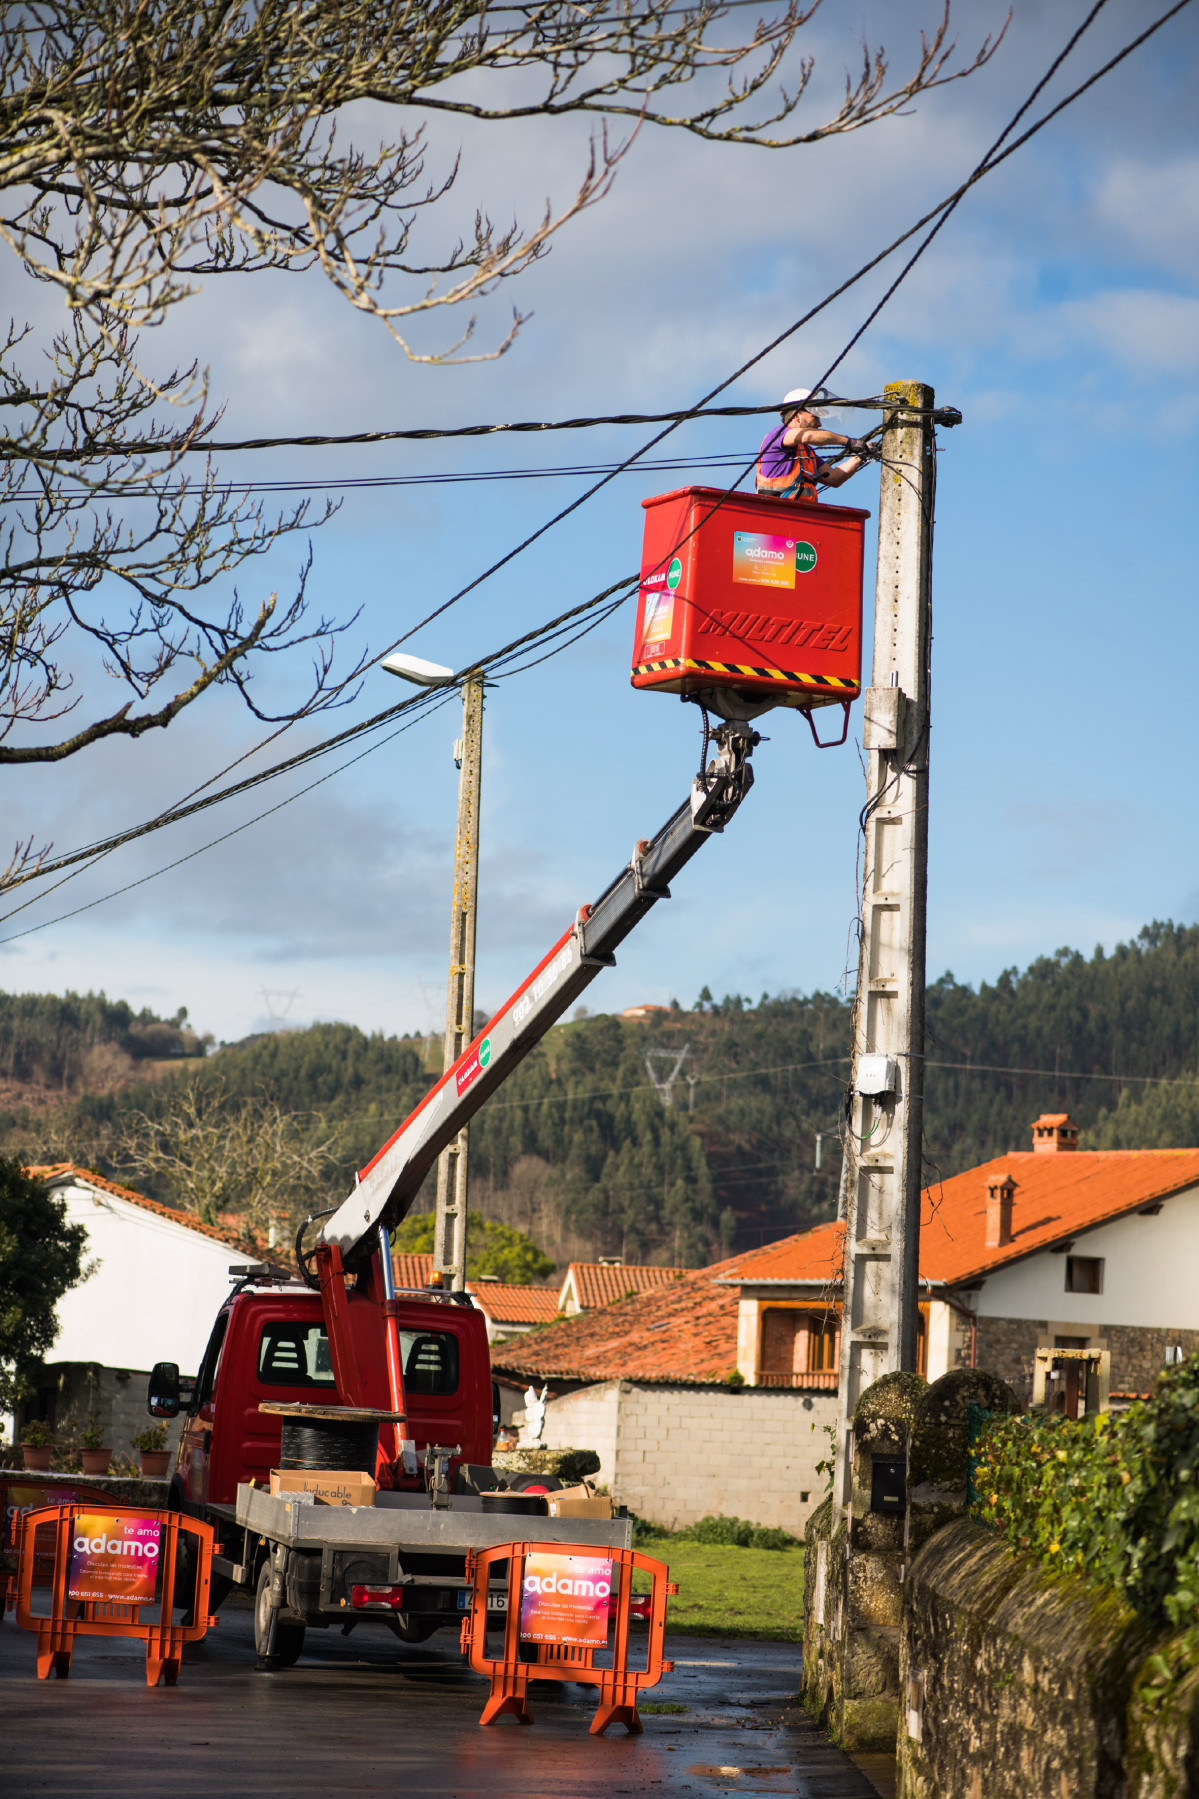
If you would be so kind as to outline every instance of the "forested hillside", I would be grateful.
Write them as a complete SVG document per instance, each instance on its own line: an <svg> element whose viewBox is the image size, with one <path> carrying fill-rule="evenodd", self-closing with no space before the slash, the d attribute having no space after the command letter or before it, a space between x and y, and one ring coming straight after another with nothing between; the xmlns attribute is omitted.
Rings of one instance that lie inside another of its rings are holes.
<svg viewBox="0 0 1199 1799"><path fill-rule="evenodd" d="M644 1021L580 1016L556 1028L485 1107L471 1128L472 1202L482 1214L525 1231L557 1262L603 1254L692 1265L830 1215L836 1204L851 1006L832 994L713 1000L705 988L690 1010L677 1005ZM925 1150L930 1179L1029 1143L1029 1121L1042 1110L1069 1110L1082 1126L1084 1148L1199 1144L1199 928L1154 924L1110 955L1061 951L974 989L945 975L929 989ZM184 1162L216 1156L237 1128L262 1151L253 1200L224 1172L206 1175L218 1203L281 1216L343 1196L354 1175L438 1075L421 1039L369 1037L350 1026L325 1024L231 1046L155 1082L84 1095L52 1116L11 1111L3 1123L3 1146L28 1154L72 1154L180 1203L198 1203ZM69 1020L106 1007L131 1042L144 1020L108 1001L0 1001L0 1024L42 1007L49 1042L55 1003ZM668 1105L650 1080L645 1059L653 1050L659 1080L685 1050ZM815 1168L816 1134L824 1133L823 1167Z"/></svg>
<svg viewBox="0 0 1199 1799"><path fill-rule="evenodd" d="M103 993L81 995L9 994L0 992L0 1088L9 1099L19 1097L36 1102L43 1097L114 1084L132 1075L139 1060L202 1056L207 1046L188 1026L186 1007L167 1021L146 1008L137 1014L125 1001L109 1001Z"/></svg>

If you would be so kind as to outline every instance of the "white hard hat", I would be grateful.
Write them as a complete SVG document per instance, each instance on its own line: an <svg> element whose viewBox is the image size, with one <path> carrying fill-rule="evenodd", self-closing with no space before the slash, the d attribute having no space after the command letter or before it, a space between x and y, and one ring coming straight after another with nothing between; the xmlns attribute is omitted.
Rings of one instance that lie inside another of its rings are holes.
<svg viewBox="0 0 1199 1799"><path fill-rule="evenodd" d="M788 408L802 405L804 410L819 418L824 417L826 409L819 406L806 404L809 400L812 390L808 388L797 388L784 395L783 408Z"/></svg>

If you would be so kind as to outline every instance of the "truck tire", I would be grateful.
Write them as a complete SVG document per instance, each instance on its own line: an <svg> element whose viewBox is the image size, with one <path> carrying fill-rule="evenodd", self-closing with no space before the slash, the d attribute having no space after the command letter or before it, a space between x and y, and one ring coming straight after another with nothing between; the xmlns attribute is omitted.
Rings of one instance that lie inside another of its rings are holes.
<svg viewBox="0 0 1199 1799"><path fill-rule="evenodd" d="M265 1559L260 1570L256 1593L254 1617L254 1639L260 1667L271 1670L293 1666L302 1652L305 1638L305 1625L281 1612L275 1623L273 1653L266 1654L272 1610L270 1602L271 1568L269 1559Z"/></svg>

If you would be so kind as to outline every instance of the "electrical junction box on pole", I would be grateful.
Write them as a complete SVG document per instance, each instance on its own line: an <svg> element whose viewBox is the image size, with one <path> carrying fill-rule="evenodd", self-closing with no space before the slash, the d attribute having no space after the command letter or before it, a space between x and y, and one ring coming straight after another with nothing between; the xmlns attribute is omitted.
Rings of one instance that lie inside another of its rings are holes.
<svg viewBox="0 0 1199 1799"><path fill-rule="evenodd" d="M857 1094L868 1097L896 1094L899 1090L899 1065L895 1059L880 1053L864 1053L859 1056L854 1079L854 1090Z"/></svg>
<svg viewBox="0 0 1199 1799"><path fill-rule="evenodd" d="M789 501L704 487L688 487L642 501L646 515L632 685L687 695L718 687L734 690L757 702L806 709L855 699L861 691L863 541L866 510L811 502Z"/></svg>

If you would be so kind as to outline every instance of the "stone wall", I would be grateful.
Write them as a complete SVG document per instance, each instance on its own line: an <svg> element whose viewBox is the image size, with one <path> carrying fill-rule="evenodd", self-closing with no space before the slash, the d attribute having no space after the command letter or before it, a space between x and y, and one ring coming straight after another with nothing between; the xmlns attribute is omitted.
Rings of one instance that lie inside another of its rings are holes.
<svg viewBox="0 0 1199 1799"><path fill-rule="evenodd" d="M1131 1327L1100 1322L1086 1334L1096 1345L1109 1349L1111 1357L1111 1389L1116 1392L1150 1392L1164 1365L1167 1348L1181 1346L1185 1357L1199 1346L1199 1331L1172 1327ZM979 1316L977 1321L976 1366L1008 1382L1025 1403L1030 1399L1034 1352L1039 1345L1052 1342L1053 1328L1048 1321Z"/></svg>
<svg viewBox="0 0 1199 1799"><path fill-rule="evenodd" d="M1166 1349L1180 1345L1186 1358L1199 1346L1199 1331L1193 1330L1134 1327L1101 1324L1099 1334L1111 1352L1111 1388L1116 1391L1151 1392L1164 1365Z"/></svg>
<svg viewBox="0 0 1199 1799"><path fill-rule="evenodd" d="M1125 1799L1124 1721L1137 1667L1149 1650L1152 1633L1118 1597L1088 1587L1079 1579L1052 1575L1029 1557L1018 1557L981 1527L961 1518L936 1533L913 1560L906 1584L900 1666L904 1703L899 1742L899 1799Z"/></svg>
<svg viewBox="0 0 1199 1799"><path fill-rule="evenodd" d="M996 1376L1012 1387L1026 1404L1030 1398L1035 1350L1044 1339L1047 1328L1046 1321L985 1317L977 1319L977 1335L975 1355L976 1367Z"/></svg>
<svg viewBox="0 0 1199 1799"><path fill-rule="evenodd" d="M815 1466L830 1453L826 1427L835 1421L836 1394L808 1394L786 1389L760 1389L623 1381L592 1385L549 1402L543 1440L550 1446L583 1445L597 1450L601 1464L598 1480L609 1487L615 1500L653 1523L678 1528L709 1514L733 1515L800 1534L823 1494L825 1479Z"/></svg>
<svg viewBox="0 0 1199 1799"><path fill-rule="evenodd" d="M1018 1410L1014 1393L1001 1381L982 1370L951 1370L928 1387L918 1375L889 1373L867 1389L855 1410L850 1504L843 1509L827 1501L809 1523L805 1554L805 1608L803 1698L810 1712L850 1750L891 1750L895 1744L901 1708L900 1645L908 1563L928 1539L965 1507L968 1452L968 1407L973 1404L997 1413ZM872 1508L875 1459L905 1463L903 1513Z"/></svg>

